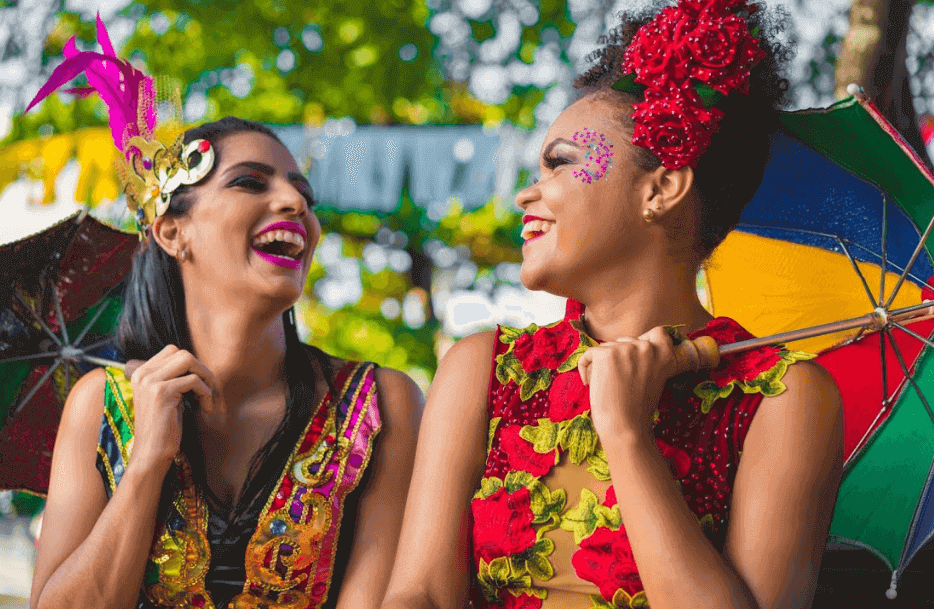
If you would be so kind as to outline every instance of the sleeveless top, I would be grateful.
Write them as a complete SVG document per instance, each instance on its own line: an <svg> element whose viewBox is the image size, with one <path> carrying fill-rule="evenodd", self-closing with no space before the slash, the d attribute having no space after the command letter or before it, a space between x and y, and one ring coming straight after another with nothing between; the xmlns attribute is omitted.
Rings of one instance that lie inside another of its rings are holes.
<svg viewBox="0 0 934 609"><path fill-rule="evenodd" d="M183 456L177 457L169 476L174 476L175 492L165 518L158 522L144 575L139 607L266 609L320 609L334 605L327 602L332 583L338 592L342 569L334 570L337 555L346 564L350 538L339 536L342 520L355 517L356 501L347 507L349 494L363 481L380 425L374 363L346 362L337 370L332 383L334 390L327 393L305 424L285 459L277 459L277 472L266 462L245 486L244 493L256 484L267 491L238 518L230 522L209 512L205 498L195 490L190 466ZM109 498L115 490L131 457L134 437L132 385L119 368L106 368L105 409L99 439L97 462ZM239 557L231 555L234 549L240 549ZM261 474L272 479L258 479Z"/></svg>
<svg viewBox="0 0 934 609"><path fill-rule="evenodd" d="M489 442L483 479L471 502L471 526L475 581L473 607L593 609L649 607L617 504L606 456L591 420L588 388L584 386L576 367L582 352L597 343L586 334L581 318L583 305L569 300L565 319L544 327L532 325L524 329L498 327L488 398ZM748 429L763 396L775 396L786 389L781 380L790 364L813 356L777 345L724 357L718 369L684 374L668 381L655 414L655 441L704 533L717 549L723 551L733 482ZM753 337L730 318L717 318L689 337L711 336L721 345ZM676 342L683 337L671 329Z"/></svg>

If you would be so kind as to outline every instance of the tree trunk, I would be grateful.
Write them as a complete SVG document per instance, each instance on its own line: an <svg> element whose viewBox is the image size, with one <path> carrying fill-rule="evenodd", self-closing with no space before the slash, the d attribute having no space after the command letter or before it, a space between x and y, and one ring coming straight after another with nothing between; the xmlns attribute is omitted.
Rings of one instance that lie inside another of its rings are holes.
<svg viewBox="0 0 934 609"><path fill-rule="evenodd" d="M846 89L850 83L857 83L876 104L882 113L930 166L932 162L925 153L925 148L921 135L910 89L910 77L906 64L908 32L911 10L915 0L854 0L850 12L850 28L842 47L836 69L836 97L842 98L847 96Z"/></svg>

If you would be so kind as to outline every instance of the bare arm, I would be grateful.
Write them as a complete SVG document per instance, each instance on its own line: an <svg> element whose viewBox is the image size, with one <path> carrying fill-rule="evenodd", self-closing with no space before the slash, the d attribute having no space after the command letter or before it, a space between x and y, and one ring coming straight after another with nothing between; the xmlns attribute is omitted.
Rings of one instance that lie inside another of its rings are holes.
<svg viewBox="0 0 934 609"><path fill-rule="evenodd" d="M800 363L791 367L783 380L789 389L777 397L764 399L745 439L743 456L735 480L727 541L722 555L708 542L684 501L661 456L651 440L630 436L605 443L612 479L627 481L616 489L620 510L652 609L687 607L804 608L811 604L842 469L842 408L836 388L826 371L814 364Z"/></svg>
<svg viewBox="0 0 934 609"><path fill-rule="evenodd" d="M495 333L486 332L462 339L446 355L432 384L420 430L414 472L406 506L401 538L383 609L461 609L466 605L470 574L469 507L472 494L482 475L486 452L488 419L486 405Z"/></svg>
<svg viewBox="0 0 934 609"><path fill-rule="evenodd" d="M107 501L102 481L95 465L97 445L104 407L105 371L98 369L82 377L72 390L66 402L55 445L49 491L38 552L31 596L31 609L86 607L121 609L135 607L153 534L162 482L179 448L181 433L181 401L184 393L194 391L203 405L210 404L213 376L189 353L170 345L133 372L135 436L132 459L111 499Z"/></svg>
<svg viewBox="0 0 934 609"><path fill-rule="evenodd" d="M82 377L70 394L65 406L54 450L51 479L32 586L31 607L42 609L81 607L110 608L129 608L135 606L152 537L162 480L166 471L145 470L140 467L128 467L120 484L108 503L99 471L95 467L96 449L103 412L105 375L103 370L98 369Z"/></svg>
<svg viewBox="0 0 934 609"><path fill-rule="evenodd" d="M414 463L418 422L424 399L420 389L409 377L395 370L380 368L375 372L382 426L375 453L371 457L374 470L370 484L362 496L350 558L338 599L337 609L378 609L385 593L398 543L406 497Z"/></svg>

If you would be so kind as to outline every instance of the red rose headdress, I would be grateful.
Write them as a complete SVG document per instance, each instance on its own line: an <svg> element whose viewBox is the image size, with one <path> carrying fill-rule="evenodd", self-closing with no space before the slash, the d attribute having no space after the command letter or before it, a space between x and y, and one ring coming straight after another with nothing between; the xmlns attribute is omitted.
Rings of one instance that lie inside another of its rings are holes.
<svg viewBox="0 0 934 609"><path fill-rule="evenodd" d="M633 105L635 128L633 143L648 149L658 157L666 168L674 170L687 166L696 167L698 159L706 151L724 113L714 106L722 97L734 92L748 94L750 70L766 56L740 12L751 14L758 10L757 5L748 5L746 0L680 0L676 7L667 7L637 31L623 57L624 76L612 85L615 90L644 95L644 101Z"/></svg>

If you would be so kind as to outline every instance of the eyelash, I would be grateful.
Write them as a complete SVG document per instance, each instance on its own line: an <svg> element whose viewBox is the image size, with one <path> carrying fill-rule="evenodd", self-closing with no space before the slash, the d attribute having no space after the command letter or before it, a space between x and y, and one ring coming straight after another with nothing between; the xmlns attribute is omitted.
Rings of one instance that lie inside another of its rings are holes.
<svg viewBox="0 0 934 609"><path fill-rule="evenodd" d="M263 192L266 188L266 183L259 179L252 176L241 176L230 182L229 186L236 187L243 187L258 192ZM298 189L301 194L304 198L309 208L314 207L315 201L310 193L305 191L302 189Z"/></svg>
<svg viewBox="0 0 934 609"><path fill-rule="evenodd" d="M554 170L558 166L562 164L566 164L572 162L567 159L559 156L546 155L543 157L543 161L546 168Z"/></svg>

